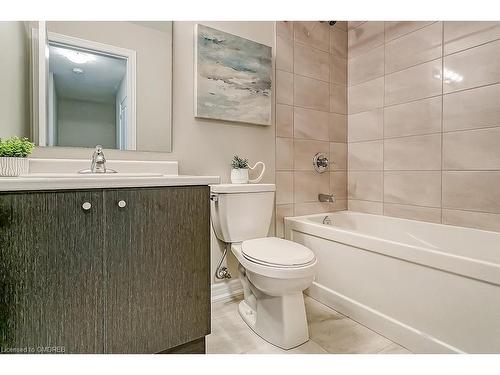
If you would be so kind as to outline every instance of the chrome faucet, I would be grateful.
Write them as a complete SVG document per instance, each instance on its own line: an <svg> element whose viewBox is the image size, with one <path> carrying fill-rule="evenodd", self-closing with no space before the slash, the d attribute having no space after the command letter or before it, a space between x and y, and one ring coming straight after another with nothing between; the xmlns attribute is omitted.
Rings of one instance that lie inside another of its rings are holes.
<svg viewBox="0 0 500 375"><path fill-rule="evenodd" d="M92 156L91 166L90 171L91 169L91 173L106 173L106 160L101 145L96 145L95 150Z"/></svg>
<svg viewBox="0 0 500 375"><path fill-rule="evenodd" d="M332 194L318 194L318 201L321 202L334 202L335 200L335 196Z"/></svg>
<svg viewBox="0 0 500 375"><path fill-rule="evenodd" d="M117 173L117 171L106 167L106 159L104 155L102 145L96 145L95 149L92 155L91 164L90 169L84 169L79 171L78 173L83 174L92 174L97 173L95 174L102 173L104 174L109 173Z"/></svg>

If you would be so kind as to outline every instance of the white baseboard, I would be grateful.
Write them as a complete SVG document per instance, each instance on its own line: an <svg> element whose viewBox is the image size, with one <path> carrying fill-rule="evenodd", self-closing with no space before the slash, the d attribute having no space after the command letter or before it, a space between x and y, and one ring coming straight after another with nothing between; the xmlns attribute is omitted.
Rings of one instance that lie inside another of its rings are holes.
<svg viewBox="0 0 500 375"><path fill-rule="evenodd" d="M335 291L315 282L305 293L314 299L369 328L374 331L405 347L415 353L464 353L462 351L429 335L403 323L395 319Z"/></svg>
<svg viewBox="0 0 500 375"><path fill-rule="evenodd" d="M217 302L225 301L243 294L242 286L239 279L232 279L229 281L225 281L213 284L212 283L211 290L211 299L212 303Z"/></svg>

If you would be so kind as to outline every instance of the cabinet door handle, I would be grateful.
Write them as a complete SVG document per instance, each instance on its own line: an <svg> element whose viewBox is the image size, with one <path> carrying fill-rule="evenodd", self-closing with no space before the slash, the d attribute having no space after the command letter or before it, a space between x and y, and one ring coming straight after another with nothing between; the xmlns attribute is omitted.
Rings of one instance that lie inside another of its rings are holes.
<svg viewBox="0 0 500 375"><path fill-rule="evenodd" d="M126 205L127 204L126 201L122 200L120 200L119 202L118 200L118 204L117 202L119 208L124 208Z"/></svg>
<svg viewBox="0 0 500 375"><path fill-rule="evenodd" d="M86 210L90 210L92 206L90 202L84 202L82 205L82 209L88 211Z"/></svg>

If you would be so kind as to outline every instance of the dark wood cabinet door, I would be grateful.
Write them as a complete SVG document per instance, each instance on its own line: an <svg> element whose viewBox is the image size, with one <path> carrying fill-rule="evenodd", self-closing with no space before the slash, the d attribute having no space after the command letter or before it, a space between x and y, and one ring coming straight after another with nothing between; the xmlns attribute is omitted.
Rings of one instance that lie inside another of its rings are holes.
<svg viewBox="0 0 500 375"><path fill-rule="evenodd" d="M68 191L61 192L0 193L0 345L4 351L52 352L81 353L103 353L102 240L102 191ZM92 205L90 209L84 210L81 205L86 202Z"/></svg>
<svg viewBox="0 0 500 375"><path fill-rule="evenodd" d="M206 185L186 187L172 187L104 190L105 221L104 272L105 284L105 353L156 353L203 337L210 332L210 280L209 189ZM119 206L119 201L126 204L123 208Z"/></svg>

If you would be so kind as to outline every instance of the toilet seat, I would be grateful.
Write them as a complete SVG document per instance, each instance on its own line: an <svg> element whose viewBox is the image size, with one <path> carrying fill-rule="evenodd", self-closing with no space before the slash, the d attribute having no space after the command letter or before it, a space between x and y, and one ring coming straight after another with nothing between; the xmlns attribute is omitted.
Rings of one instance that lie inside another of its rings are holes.
<svg viewBox="0 0 500 375"><path fill-rule="evenodd" d="M306 247L298 243L274 237L267 237L243 241L241 248L241 253L248 261L269 267L290 268L294 268L306 266L315 262L316 260L314 253Z"/></svg>

